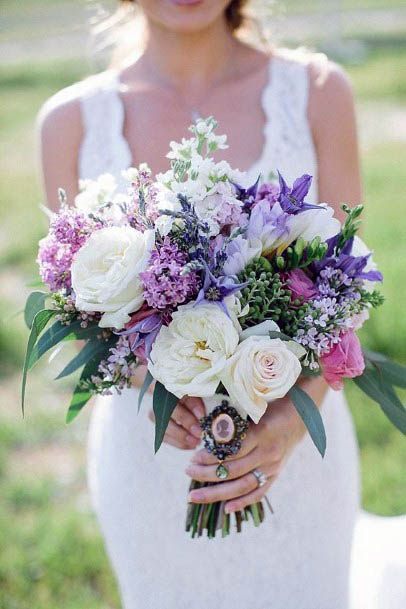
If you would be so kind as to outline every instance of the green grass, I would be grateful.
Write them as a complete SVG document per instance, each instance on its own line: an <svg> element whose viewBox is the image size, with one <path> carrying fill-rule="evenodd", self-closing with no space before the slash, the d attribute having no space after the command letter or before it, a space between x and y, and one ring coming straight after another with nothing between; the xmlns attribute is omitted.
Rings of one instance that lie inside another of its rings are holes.
<svg viewBox="0 0 406 609"><path fill-rule="evenodd" d="M45 231L46 223L38 208L41 197L35 170L34 137L34 120L41 103L55 91L81 77L84 67L76 62L45 63L1 68L0 74L0 102L3 118L0 128L1 147L8 152L0 160L0 295L0 353L2 384L0 402L0 608L5 609L100 609L119 608L116 589L87 499L83 469L85 433L88 415L84 414L69 429L63 424L67 398L66 385L60 387L52 381L57 369L56 363L41 365L30 378L27 417L22 422L18 410L18 378L27 333L20 318L11 314L22 307L27 290L26 284L34 277L36 244ZM374 312L362 339L371 346L406 363L406 319L404 315L405 289L402 280L406 251L404 214L406 143L387 142L363 152L363 167L367 205L365 239L375 247L375 257L385 275L384 291L387 301L384 307ZM403 437L388 423L378 407L364 398L354 386L348 386L348 394L360 444L363 482L363 504L369 510L388 515L406 512L406 496L402 464L406 463L406 444ZM364 64L349 68L359 99L400 103L405 97L406 55L404 49L390 48L372 52Z"/></svg>

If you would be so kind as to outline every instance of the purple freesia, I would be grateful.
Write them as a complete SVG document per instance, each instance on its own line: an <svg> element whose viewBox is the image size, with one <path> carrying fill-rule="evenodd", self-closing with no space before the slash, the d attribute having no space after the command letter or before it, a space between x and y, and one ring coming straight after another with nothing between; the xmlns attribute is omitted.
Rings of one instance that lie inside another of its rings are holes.
<svg viewBox="0 0 406 609"><path fill-rule="evenodd" d="M265 200L260 202L254 207L250 216L246 233L250 243L255 243L258 239L262 244L263 253L266 253L272 249L277 241L284 235L289 233L289 228L287 222L289 218L289 214L285 213L278 202L270 208L269 203Z"/></svg>
<svg viewBox="0 0 406 609"><path fill-rule="evenodd" d="M217 304L228 316L229 314L227 308L224 302L225 298L246 287L247 283L243 283L239 284L234 281L233 277L225 276L215 277L206 264L203 286L198 294L195 304L196 305L203 303L210 303Z"/></svg>
<svg viewBox="0 0 406 609"><path fill-rule="evenodd" d="M145 360L149 357L153 343L163 324L163 319L160 314L153 310L149 310L147 311L142 311L135 314L132 319L127 325L125 330L119 333L120 336L127 336L131 351Z"/></svg>

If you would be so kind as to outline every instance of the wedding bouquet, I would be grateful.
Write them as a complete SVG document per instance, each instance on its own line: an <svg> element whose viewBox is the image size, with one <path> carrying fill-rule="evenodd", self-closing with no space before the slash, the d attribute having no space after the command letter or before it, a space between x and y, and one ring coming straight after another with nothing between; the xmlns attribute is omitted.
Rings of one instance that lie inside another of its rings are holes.
<svg viewBox="0 0 406 609"><path fill-rule="evenodd" d="M392 386L406 387L404 369L382 355L362 350L356 332L369 317L369 311L384 301L374 284L382 280L369 250L357 236L362 206L342 207L347 217L342 225L327 204L314 205L305 201L313 178L305 174L289 186L279 173L278 178L247 185L247 175L232 169L226 161L215 162L211 154L226 147L226 136L215 135L216 121L211 117L191 125L192 138L170 143L171 169L153 178L147 165L124 172L129 188L122 195L110 174L82 184L74 206L68 207L64 192L60 191L61 210L51 215L48 235L40 242L38 260L41 278L49 290L31 293L24 312L30 331L23 376L23 401L28 370L46 353L62 341L83 340L81 350L59 374L58 379L82 369L67 414L70 422L94 394L104 394L130 386L135 367L146 363L148 371L139 394L139 406L150 385L154 382L153 405L156 420L155 451L159 449L172 413L180 397L195 396L203 398L208 415L201 420L203 444L218 460L217 476L220 482L228 476L226 459L238 452L249 424L257 424L273 400L289 395L320 453L324 456L326 440L320 411L300 386L301 375L322 375L333 389L342 389L344 378L350 378L381 407L393 424L406 433L406 412ZM189 506L186 524L192 535L230 533L230 517L219 504ZM263 503L257 503L236 514L237 529L250 515L256 525L264 519ZM192 489L203 484L192 481Z"/></svg>

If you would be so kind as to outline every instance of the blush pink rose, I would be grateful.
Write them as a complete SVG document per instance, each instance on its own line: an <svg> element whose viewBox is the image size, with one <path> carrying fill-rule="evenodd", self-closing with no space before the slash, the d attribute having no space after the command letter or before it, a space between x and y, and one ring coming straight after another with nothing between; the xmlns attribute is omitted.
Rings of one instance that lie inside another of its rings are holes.
<svg viewBox="0 0 406 609"><path fill-rule="evenodd" d="M291 297L292 301L298 299L301 301L308 301L316 295L317 289L313 282L302 269L295 269L285 274L285 281L289 290L291 291L292 295Z"/></svg>
<svg viewBox="0 0 406 609"><path fill-rule="evenodd" d="M363 373L365 366L364 360L359 339L354 332L351 330L342 335L340 343L334 345L328 354L321 357L320 362L323 375L328 384L335 390L339 390L343 388L343 378L353 378L359 376Z"/></svg>

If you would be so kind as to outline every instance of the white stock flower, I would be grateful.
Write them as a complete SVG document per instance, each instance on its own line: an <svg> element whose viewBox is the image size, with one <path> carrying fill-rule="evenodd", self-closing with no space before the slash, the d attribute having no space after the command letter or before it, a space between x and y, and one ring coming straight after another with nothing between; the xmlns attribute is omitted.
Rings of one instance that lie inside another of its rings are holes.
<svg viewBox="0 0 406 609"><path fill-rule="evenodd" d="M204 397L214 395L219 383L219 377L227 360L234 352L238 344L238 332L230 318L215 304L207 304L197 305L189 304L181 306L173 314L171 324L162 327L152 347L148 368L154 378L163 384L167 390L180 398L186 395Z"/></svg>
<svg viewBox="0 0 406 609"><path fill-rule="evenodd" d="M99 323L100 327L112 327L120 330L130 319L129 314L138 310L143 303L143 288L138 274L146 269L155 238L154 231L148 230L143 233L127 226L121 227L107 227L93 233L85 244L77 253L72 265L72 286L76 296L76 307L82 311L94 311L104 313Z"/></svg>
<svg viewBox="0 0 406 609"><path fill-rule="evenodd" d="M80 190L81 192L75 197L75 206L82 211L86 213L96 212L101 206L111 201L116 190L117 186L115 178L110 174L102 174L95 180L81 180L79 184Z"/></svg>
<svg viewBox="0 0 406 609"><path fill-rule="evenodd" d="M242 341L233 355L229 358L221 375L221 381L229 394L231 402L243 416L249 416L257 424L266 410L269 402L284 397L297 380L301 372L301 365L299 359L290 350L284 342L279 339L272 339L262 336L251 336Z"/></svg>

